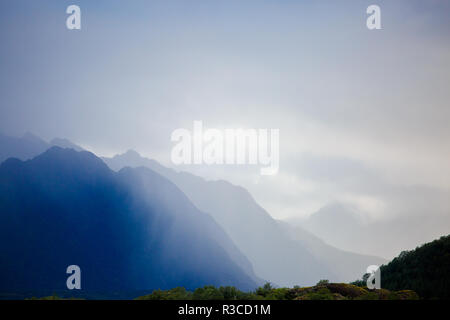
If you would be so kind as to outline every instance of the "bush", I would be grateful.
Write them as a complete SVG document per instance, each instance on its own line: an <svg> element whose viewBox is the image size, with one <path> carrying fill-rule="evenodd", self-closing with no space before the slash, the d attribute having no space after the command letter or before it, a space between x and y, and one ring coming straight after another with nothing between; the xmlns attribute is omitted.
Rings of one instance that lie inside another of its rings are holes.
<svg viewBox="0 0 450 320"><path fill-rule="evenodd" d="M323 286L329 284L329 280L321 280L315 285L318 286Z"/></svg>
<svg viewBox="0 0 450 320"><path fill-rule="evenodd" d="M136 298L136 300L188 300L192 299L192 293L188 291L183 287L178 287L168 290L162 290L158 289L153 291L152 294L147 295Z"/></svg>

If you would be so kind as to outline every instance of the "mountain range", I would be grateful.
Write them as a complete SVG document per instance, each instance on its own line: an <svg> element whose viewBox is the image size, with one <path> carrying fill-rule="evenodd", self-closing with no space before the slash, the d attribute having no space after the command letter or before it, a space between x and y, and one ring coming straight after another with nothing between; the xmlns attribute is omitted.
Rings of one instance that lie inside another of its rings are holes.
<svg viewBox="0 0 450 320"><path fill-rule="evenodd" d="M351 281L360 277L366 270L367 266L374 264L379 265L387 261L381 258L353 253L337 249L325 243L311 233L298 226L292 227L280 221L273 219L253 198L247 190L223 180L219 181L209 181L186 172L178 172L172 169L164 167L154 160L142 157L136 152L131 150L121 155L110 158L102 158L109 167L114 170L119 170L124 167L147 167L164 176L177 185L198 208L208 213L221 225L231 238L252 263L256 274L261 277L282 286L305 285L312 285L321 279L327 279L335 281Z"/></svg>
<svg viewBox="0 0 450 320"><path fill-rule="evenodd" d="M29 161L10 158L0 165L0 249L2 256L0 263L1 292L13 292L43 288L55 290L65 290L67 276L65 272L68 265L79 265L82 271L82 288L87 292L105 292L145 290L178 286L194 288L208 284L221 285L233 285L240 288L253 289L258 283L247 260L213 219L196 208L176 186L165 178L147 168L127 168L114 172L92 153L54 147Z"/></svg>
<svg viewBox="0 0 450 320"><path fill-rule="evenodd" d="M312 285L321 279L343 282L355 280L372 264L382 265L386 260L377 257L358 254L335 248L300 226L273 219L253 198L247 190L223 180L209 181L186 172L179 172L163 166L156 161L142 157L135 150L110 158L99 158L66 139L53 139L49 143L29 133L20 138L0 136L0 160L11 158L1 164L0 177L2 200L2 243L13 244L2 248L6 258L0 266L0 271L12 276L2 284L2 291L12 289L27 290L36 285L64 290L66 274L61 271L63 265L76 264L69 252L88 269L83 271L90 285L89 290L104 291L113 288L123 290L147 290L153 288L169 288L180 285L191 288L204 284L224 285L231 284L248 290L268 280L278 286ZM100 249L102 259L96 260L90 248ZM26 272L25 265L33 266L32 272ZM43 262L35 267L33 261ZM23 251L23 260L18 253ZM98 231L103 224L104 230Z"/></svg>

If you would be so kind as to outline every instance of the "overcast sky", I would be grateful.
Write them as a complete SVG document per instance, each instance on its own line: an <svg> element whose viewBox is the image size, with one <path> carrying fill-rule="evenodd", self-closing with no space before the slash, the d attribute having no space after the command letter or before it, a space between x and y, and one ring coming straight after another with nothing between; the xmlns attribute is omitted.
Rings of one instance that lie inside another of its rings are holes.
<svg viewBox="0 0 450 320"><path fill-rule="evenodd" d="M423 1L279 1L12 1L0 2L0 113L0 131L10 135L21 135L28 130L46 139L57 137L67 138L100 155L109 156L132 149L170 166L171 132L181 127L192 130L193 120L201 120L206 128L280 128L280 170L276 176L260 176L258 167L211 166L192 166L185 169L208 178L225 179L247 188L261 205L277 218L308 215L329 204L339 202L354 208L367 219L387 220L406 215L434 216L450 232L450 18L450 2L445 0ZM65 10L69 4L79 4L82 14L82 30L67 31ZM368 30L366 26L366 6L376 3L381 7L382 30ZM444 231L440 229L427 237L437 236Z"/></svg>

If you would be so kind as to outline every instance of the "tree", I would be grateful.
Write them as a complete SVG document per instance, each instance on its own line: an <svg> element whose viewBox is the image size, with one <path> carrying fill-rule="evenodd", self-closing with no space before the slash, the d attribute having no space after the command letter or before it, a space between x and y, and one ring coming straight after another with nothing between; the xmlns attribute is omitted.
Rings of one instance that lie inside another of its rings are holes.
<svg viewBox="0 0 450 320"><path fill-rule="evenodd" d="M329 280L323 279L324 280L320 280L316 285L318 286L322 286L328 284L329 284Z"/></svg>

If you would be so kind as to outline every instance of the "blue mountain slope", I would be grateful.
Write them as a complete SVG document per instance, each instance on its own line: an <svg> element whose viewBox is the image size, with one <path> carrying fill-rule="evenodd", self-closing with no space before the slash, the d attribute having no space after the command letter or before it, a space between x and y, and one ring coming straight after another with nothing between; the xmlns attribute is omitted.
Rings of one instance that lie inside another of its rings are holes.
<svg viewBox="0 0 450 320"><path fill-rule="evenodd" d="M67 275L65 271L68 265L80 265L82 272L82 289L86 292L92 291L107 293L130 290L145 290L183 286L190 289L207 284L220 285L234 285L242 289L253 289L256 285L255 281L230 258L223 247L223 243L229 240L220 228L211 218L194 207L179 189L165 178L148 169L142 168L137 169L125 168L117 173L110 170L101 160L91 153L53 147L38 157L25 162L15 159L8 159L0 167L0 293L47 289L57 291L65 289Z"/></svg>

